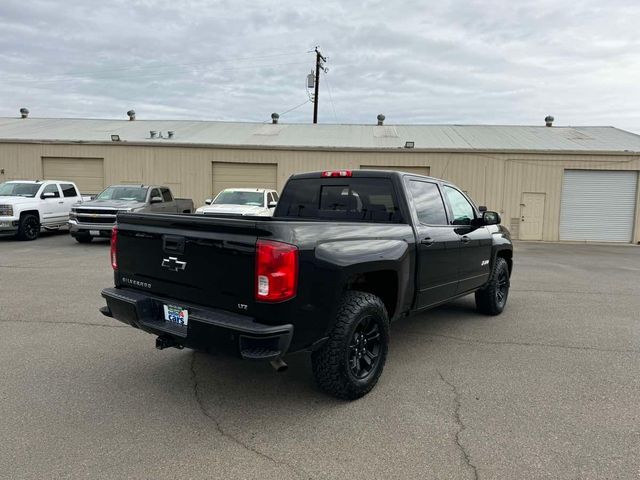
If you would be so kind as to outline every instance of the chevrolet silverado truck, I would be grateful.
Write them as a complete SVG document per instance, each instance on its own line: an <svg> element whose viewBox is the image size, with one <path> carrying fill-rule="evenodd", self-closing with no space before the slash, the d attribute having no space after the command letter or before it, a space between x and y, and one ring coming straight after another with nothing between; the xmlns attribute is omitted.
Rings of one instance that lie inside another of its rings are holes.
<svg viewBox="0 0 640 480"><path fill-rule="evenodd" d="M294 175L287 181L273 217L217 217L209 215L164 215L120 214L112 233L111 256L115 287L102 290L107 305L100 310L105 315L157 336L156 348L168 347L223 350L248 360L268 360L277 369L287 368L282 357L295 352L310 351L313 374L320 388L338 398L355 399L368 393L376 384L387 359L390 322L473 293L478 311L490 315L501 314L507 301L513 262L512 244L508 230L500 225L500 214L476 206L465 193L451 183L430 177L392 171L342 170Z"/></svg>
<svg viewBox="0 0 640 480"><path fill-rule="evenodd" d="M115 223L117 214L125 212L172 213L192 213L194 208L193 200L175 198L169 188L164 186L134 185L114 185L108 187L93 199L71 209L68 219L70 234L80 243L89 243L96 237L110 238L112 229Z"/></svg>
<svg viewBox="0 0 640 480"><path fill-rule="evenodd" d="M213 199L205 199L205 205L198 208L195 213L200 214L226 215L261 216L272 216L278 200L278 193L274 190L258 188L230 188L222 191Z"/></svg>
<svg viewBox="0 0 640 480"><path fill-rule="evenodd" d="M0 235L14 235L21 240L33 240L37 239L42 229L49 230L56 230L62 227L66 227L70 211L74 205L79 203L83 200L75 183L67 181L46 180L44 181L36 180L34 181L8 181L0 184Z"/></svg>

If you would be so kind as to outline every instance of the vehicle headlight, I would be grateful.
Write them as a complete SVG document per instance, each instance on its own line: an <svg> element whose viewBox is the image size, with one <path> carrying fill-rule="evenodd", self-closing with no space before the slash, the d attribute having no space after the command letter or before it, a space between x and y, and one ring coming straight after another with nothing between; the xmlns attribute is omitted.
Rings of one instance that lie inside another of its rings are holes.
<svg viewBox="0 0 640 480"><path fill-rule="evenodd" d="M76 217L76 211L72 210L69 213L69 218L71 219L75 219Z"/></svg>
<svg viewBox="0 0 640 480"><path fill-rule="evenodd" d="M135 210L132 208L127 208L125 209L120 209L116 212L119 213L129 213Z"/></svg>
<svg viewBox="0 0 640 480"><path fill-rule="evenodd" d="M11 205L0 205L0 215L5 216L13 216L13 206Z"/></svg>
<svg viewBox="0 0 640 480"><path fill-rule="evenodd" d="M203 209L199 208L197 209L196 209L195 213L197 214L201 214L205 213L203 211Z"/></svg>

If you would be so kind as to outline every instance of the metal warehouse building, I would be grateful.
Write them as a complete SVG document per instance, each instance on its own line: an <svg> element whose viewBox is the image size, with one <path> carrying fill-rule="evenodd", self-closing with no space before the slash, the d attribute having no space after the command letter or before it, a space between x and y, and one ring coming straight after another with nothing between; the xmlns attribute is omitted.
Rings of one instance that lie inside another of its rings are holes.
<svg viewBox="0 0 640 480"><path fill-rule="evenodd" d="M444 178L457 184L473 197L475 201L501 213L505 225L521 240L640 242L640 217L638 180L640 168L640 136L611 127L412 125L327 125L267 123L263 124L199 121L181 121L6 118L0 120L0 182L12 179L67 179L76 181L83 193L96 193L106 186L117 183L155 183L169 185L179 196L192 197L197 204L226 187L265 187L281 189L290 174L314 170L372 168L398 169Z"/></svg>

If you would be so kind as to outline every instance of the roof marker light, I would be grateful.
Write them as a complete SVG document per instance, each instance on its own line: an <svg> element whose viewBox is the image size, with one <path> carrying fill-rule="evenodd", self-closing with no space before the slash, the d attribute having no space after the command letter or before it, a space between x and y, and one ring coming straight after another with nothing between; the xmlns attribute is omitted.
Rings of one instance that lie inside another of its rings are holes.
<svg viewBox="0 0 640 480"><path fill-rule="evenodd" d="M352 171L350 170L336 170L334 171L326 171L322 172L321 177L352 177Z"/></svg>

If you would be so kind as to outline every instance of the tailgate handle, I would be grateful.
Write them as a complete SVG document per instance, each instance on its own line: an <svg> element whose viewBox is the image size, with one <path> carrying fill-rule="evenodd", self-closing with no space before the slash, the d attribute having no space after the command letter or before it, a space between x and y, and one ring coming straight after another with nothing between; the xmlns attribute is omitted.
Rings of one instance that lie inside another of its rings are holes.
<svg viewBox="0 0 640 480"><path fill-rule="evenodd" d="M185 241L184 237L177 236L163 235L163 248L164 252L169 253L173 253L182 254L184 253Z"/></svg>

